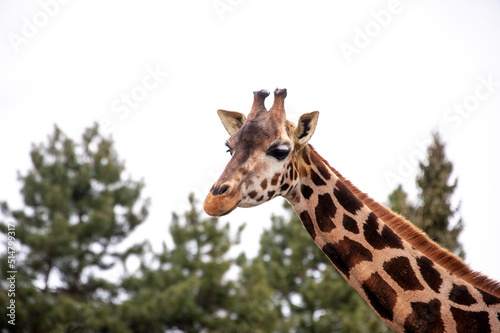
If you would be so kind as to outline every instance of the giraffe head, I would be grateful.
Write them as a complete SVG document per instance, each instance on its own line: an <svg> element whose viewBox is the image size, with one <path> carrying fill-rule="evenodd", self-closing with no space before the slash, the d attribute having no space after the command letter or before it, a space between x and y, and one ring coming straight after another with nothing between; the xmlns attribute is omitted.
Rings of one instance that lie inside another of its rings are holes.
<svg viewBox="0 0 500 333"><path fill-rule="evenodd" d="M253 207L280 195L285 196L295 189L299 181L298 166L298 154L306 145L313 134L317 123L319 112L308 113L301 116L297 125L287 121L284 106L284 100L287 94L286 89L276 89L274 93L274 103L268 112L265 107L264 100L270 93L264 90L254 92L254 100L251 111L247 118L243 113L222 110L218 110L218 114L230 137L225 144L232 156L223 173L211 189L204 202L204 208L207 214L214 216L221 216L229 213L237 207Z"/></svg>

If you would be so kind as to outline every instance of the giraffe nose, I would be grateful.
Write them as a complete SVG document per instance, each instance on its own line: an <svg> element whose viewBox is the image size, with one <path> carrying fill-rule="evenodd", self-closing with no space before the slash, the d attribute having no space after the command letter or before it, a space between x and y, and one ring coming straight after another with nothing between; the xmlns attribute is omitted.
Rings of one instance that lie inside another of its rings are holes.
<svg viewBox="0 0 500 333"><path fill-rule="evenodd" d="M215 216L222 216L227 214L235 209L241 201L242 197L239 187L230 181L220 182L214 184L206 198L203 206L205 211L208 215Z"/></svg>
<svg viewBox="0 0 500 333"><path fill-rule="evenodd" d="M214 188L212 191L212 195L214 196L221 195L225 193L229 190L230 186L226 184L223 184L223 185L215 187Z"/></svg>

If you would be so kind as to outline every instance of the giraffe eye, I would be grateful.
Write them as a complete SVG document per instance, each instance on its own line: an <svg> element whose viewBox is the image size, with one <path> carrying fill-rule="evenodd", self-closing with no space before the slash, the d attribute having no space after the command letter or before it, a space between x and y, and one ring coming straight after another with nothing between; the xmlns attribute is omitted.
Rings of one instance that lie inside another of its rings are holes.
<svg viewBox="0 0 500 333"><path fill-rule="evenodd" d="M273 147L267 151L267 155L271 156L279 160L283 160L288 156L290 152L290 148L286 145L280 145L276 147Z"/></svg>

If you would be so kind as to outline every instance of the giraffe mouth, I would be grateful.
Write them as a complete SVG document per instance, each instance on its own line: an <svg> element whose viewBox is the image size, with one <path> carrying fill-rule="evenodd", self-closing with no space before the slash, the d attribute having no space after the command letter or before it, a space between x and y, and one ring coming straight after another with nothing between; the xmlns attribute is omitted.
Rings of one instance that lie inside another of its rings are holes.
<svg viewBox="0 0 500 333"><path fill-rule="evenodd" d="M241 201L240 196L236 193L232 195L228 196L214 195L211 193L209 193L206 198L203 205L204 209L207 214L211 216L218 217L226 215L230 213L237 208Z"/></svg>

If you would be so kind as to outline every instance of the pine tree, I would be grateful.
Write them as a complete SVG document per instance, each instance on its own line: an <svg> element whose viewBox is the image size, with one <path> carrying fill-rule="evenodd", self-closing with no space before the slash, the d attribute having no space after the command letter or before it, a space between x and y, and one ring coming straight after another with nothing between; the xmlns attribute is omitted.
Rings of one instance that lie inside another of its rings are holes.
<svg viewBox="0 0 500 333"><path fill-rule="evenodd" d="M262 323L266 325L273 317L262 317L261 311L268 305L263 305L267 299L261 296L270 294L269 287L262 283L264 273L258 263L248 264L242 255L238 260L243 272L240 281L229 280L226 276L229 269L237 262L229 257L229 251L234 245L238 244L243 227L239 227L235 237L231 237L229 224L221 225L217 218L204 218L193 195L189 199L191 209L181 215L173 213L170 231L174 244L171 250L164 244L162 253L154 254L152 261L142 265L139 272L124 280L123 287L130 297L120 308L121 318L133 332L159 332L170 331L193 332L257 332Z"/></svg>
<svg viewBox="0 0 500 333"><path fill-rule="evenodd" d="M389 207L407 218L420 228L439 244L453 252L459 256L464 257L465 254L462 245L458 239L463 227L462 219L458 216L459 211L459 207L453 207L451 200L453 194L456 188L458 180L450 180L453 169L453 165L447 158L445 152L445 144L437 132L433 134L433 142L427 149L427 160L419 163L420 172L416 181L417 187L419 191L418 196L418 200L416 204L412 204L407 200L407 195L402 188L401 185L393 191L389 197Z"/></svg>
<svg viewBox="0 0 500 333"><path fill-rule="evenodd" d="M403 189L402 185L398 185L398 186L389 196L389 201L388 205L393 211L398 213L402 215L412 222L417 221L418 216L417 214L417 210L409 201L407 193Z"/></svg>
<svg viewBox="0 0 500 333"><path fill-rule="evenodd" d="M234 294L231 305L230 316L232 320L222 331L244 333L242 332L256 333L274 332L284 324L280 321L278 308L273 300L274 291L268 282L266 269L260 257L247 261L243 254L238 258L237 262L241 269L241 273L235 283Z"/></svg>
<svg viewBox="0 0 500 333"><path fill-rule="evenodd" d="M141 192L144 186L143 182L123 178L124 165L115 152L112 140L99 135L98 125L85 130L80 143L75 142L69 138L56 126L47 144L33 145L30 153L32 168L24 175L19 174L19 179L22 184L21 193L24 200L24 208L12 210L6 202L1 203L6 222L16 224L16 239L19 244L16 303L17 313L16 332L62 332L85 328L98 330L105 326L114 331L124 328L120 323L107 315L118 292L117 282L110 281L102 277L104 273L114 268L118 254L114 253L115 249L147 216L148 200L141 199ZM141 253L142 245L124 251L129 254ZM1 223L0 231L6 235L6 223ZM0 298L3 308L5 299ZM5 315L0 320L4 325ZM1 258L2 265L7 261Z"/></svg>

